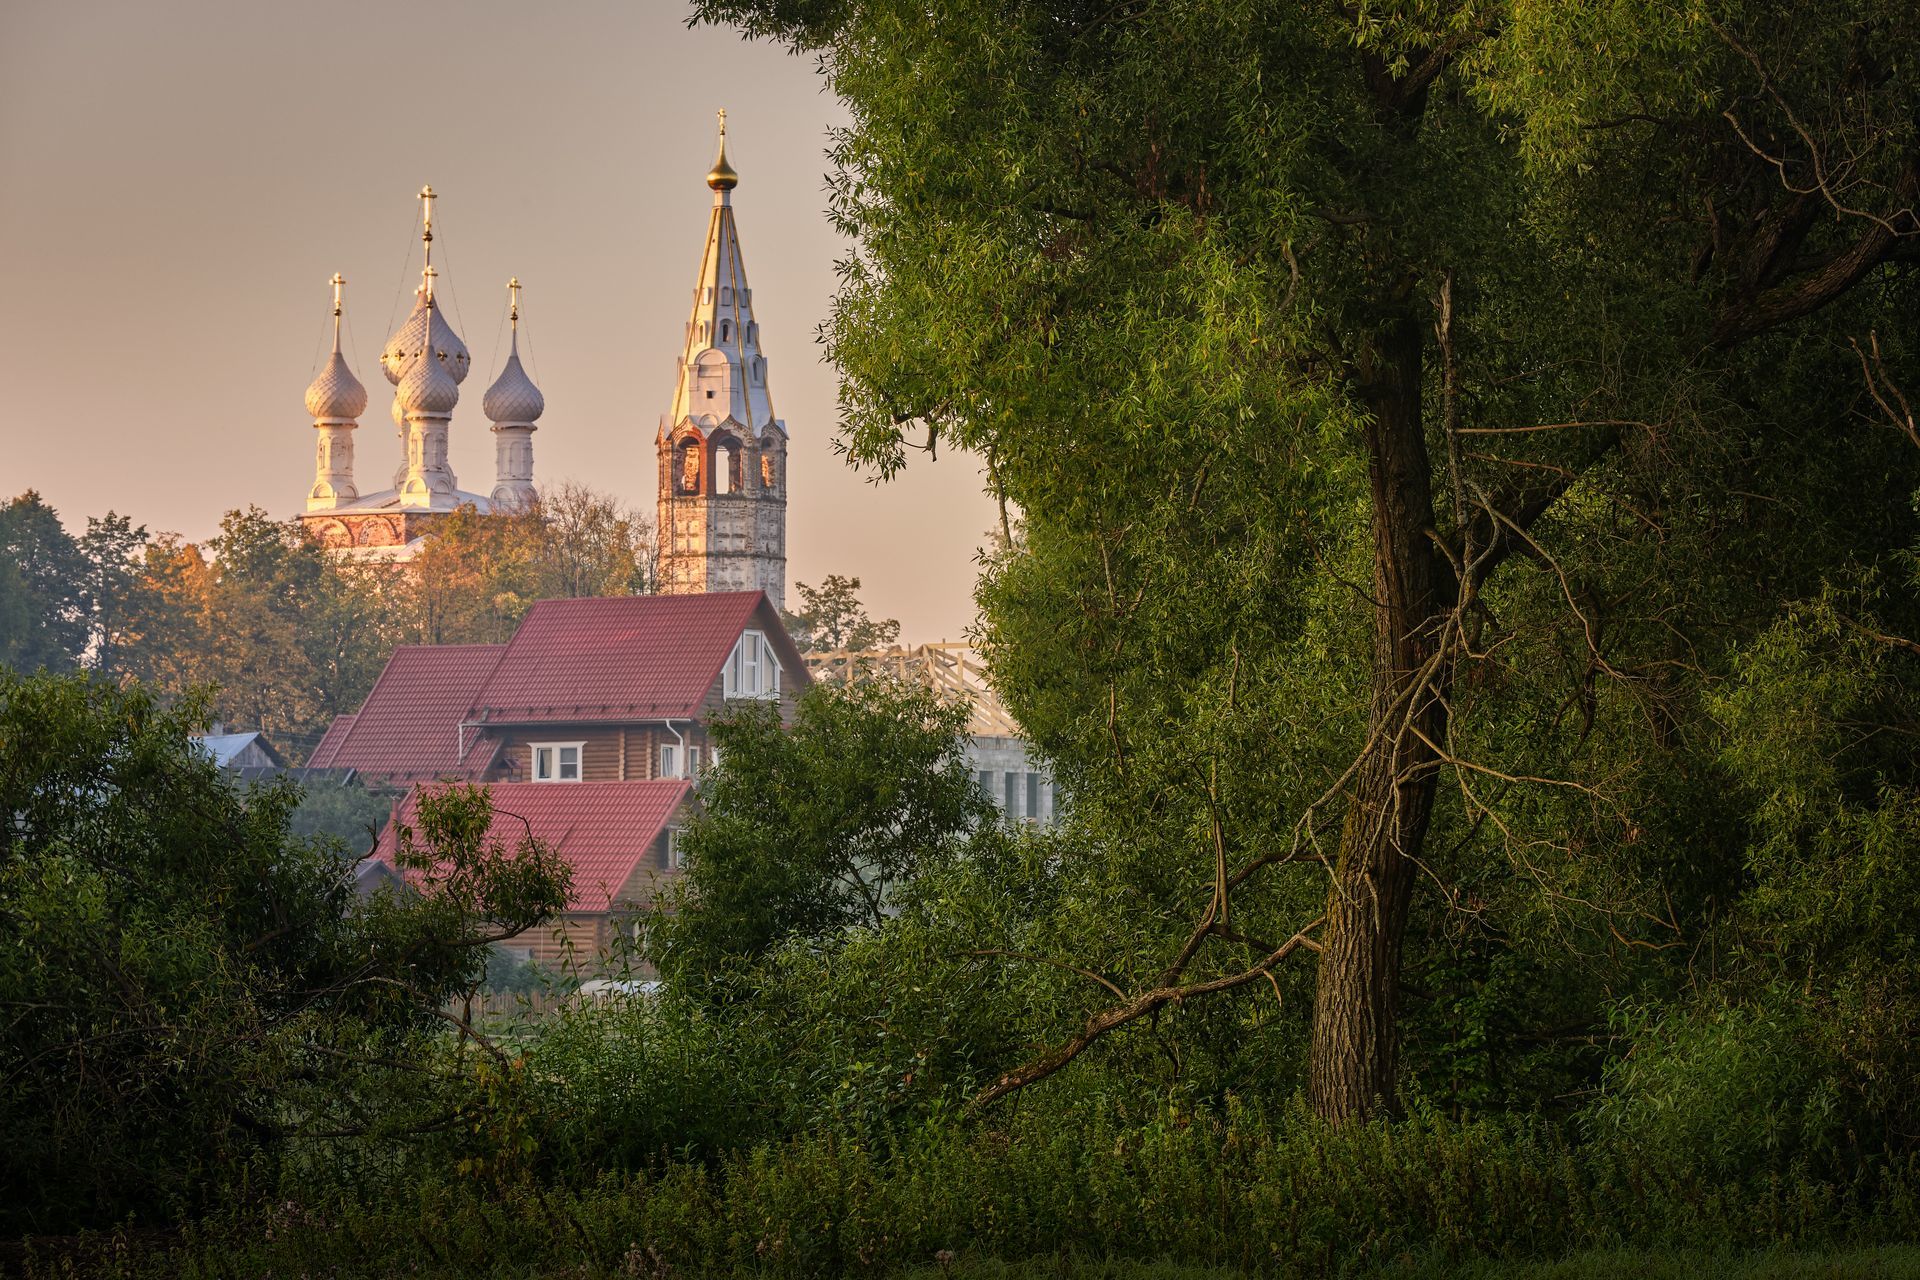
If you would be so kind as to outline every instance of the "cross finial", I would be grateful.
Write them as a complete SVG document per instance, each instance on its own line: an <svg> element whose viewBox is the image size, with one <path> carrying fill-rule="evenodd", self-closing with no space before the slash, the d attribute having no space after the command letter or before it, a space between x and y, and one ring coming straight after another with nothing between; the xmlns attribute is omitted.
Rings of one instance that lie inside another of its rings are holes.
<svg viewBox="0 0 1920 1280"><path fill-rule="evenodd" d="M720 108L717 112L719 132L721 138L724 139L726 132L726 112L725 108Z"/></svg>
<svg viewBox="0 0 1920 1280"><path fill-rule="evenodd" d="M429 185L424 185L420 193L423 210L423 291L427 299L431 302L432 292L430 280L425 279L433 274L431 263L433 202L437 195Z"/></svg>
<svg viewBox="0 0 1920 1280"><path fill-rule="evenodd" d="M439 272L429 264L423 271L424 293L426 300L431 303L434 296L434 282Z"/></svg>
<svg viewBox="0 0 1920 1280"><path fill-rule="evenodd" d="M345 282L343 275L336 271L331 278L330 283L333 287L333 315L337 318L342 314L342 288Z"/></svg>
<svg viewBox="0 0 1920 1280"><path fill-rule="evenodd" d="M518 295L522 286L516 277L511 277L508 283L510 295L510 321L515 329L517 329L518 312Z"/></svg>

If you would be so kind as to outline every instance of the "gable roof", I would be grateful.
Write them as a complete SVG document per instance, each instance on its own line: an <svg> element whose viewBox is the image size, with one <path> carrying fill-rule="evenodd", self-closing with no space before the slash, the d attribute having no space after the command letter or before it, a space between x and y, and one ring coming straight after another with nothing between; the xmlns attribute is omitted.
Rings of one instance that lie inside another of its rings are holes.
<svg viewBox="0 0 1920 1280"><path fill-rule="evenodd" d="M265 757L276 764L285 764L280 754L258 730L236 733L216 733L193 735L193 741L218 767L225 768L250 747L256 745Z"/></svg>
<svg viewBox="0 0 1920 1280"><path fill-rule="evenodd" d="M573 871L569 911L606 911L651 853L654 842L691 793L693 784L683 779L646 781L558 783L487 783L495 810L490 836L511 849L528 833L555 848ZM421 788L416 786L404 797L380 838L373 857L390 865L397 842L395 825L416 825Z"/></svg>
<svg viewBox="0 0 1920 1280"><path fill-rule="evenodd" d="M350 713L337 716L330 723L308 758L307 768L325 768L331 764L331 755L336 751L355 720L355 714Z"/></svg>
<svg viewBox="0 0 1920 1280"><path fill-rule="evenodd" d="M809 681L805 666L763 593L757 592L542 600L534 604L517 628L499 662L473 701L473 719L499 723L694 718L745 627L757 624L772 640L787 678L802 687Z"/></svg>
<svg viewBox="0 0 1920 1280"><path fill-rule="evenodd" d="M356 769L365 774L400 780L471 777L491 759L491 749L484 760L472 751L478 735L460 727L477 693L500 659L506 645L443 645L397 647L361 707L323 761L329 767ZM331 726L322 745L334 736ZM462 741L468 754L461 758Z"/></svg>

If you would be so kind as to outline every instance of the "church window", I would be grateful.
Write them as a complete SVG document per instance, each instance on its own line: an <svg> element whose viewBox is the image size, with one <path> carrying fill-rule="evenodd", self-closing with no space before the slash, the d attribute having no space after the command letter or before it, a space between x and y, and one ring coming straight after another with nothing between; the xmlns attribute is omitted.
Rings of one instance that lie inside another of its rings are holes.
<svg viewBox="0 0 1920 1280"><path fill-rule="evenodd" d="M723 343L729 339L730 326L728 321L722 320L720 323L720 339Z"/></svg>
<svg viewBox="0 0 1920 1280"><path fill-rule="evenodd" d="M771 454L763 454L760 459L762 487L769 491L776 491L778 487L777 461Z"/></svg>
<svg viewBox="0 0 1920 1280"><path fill-rule="evenodd" d="M771 698L777 696L780 686L780 667L771 645L761 631L748 630L743 632L733 651L723 672L723 696L729 698Z"/></svg>
<svg viewBox="0 0 1920 1280"><path fill-rule="evenodd" d="M576 782L581 780L581 760L584 743L537 743L531 746L533 780L537 782Z"/></svg>

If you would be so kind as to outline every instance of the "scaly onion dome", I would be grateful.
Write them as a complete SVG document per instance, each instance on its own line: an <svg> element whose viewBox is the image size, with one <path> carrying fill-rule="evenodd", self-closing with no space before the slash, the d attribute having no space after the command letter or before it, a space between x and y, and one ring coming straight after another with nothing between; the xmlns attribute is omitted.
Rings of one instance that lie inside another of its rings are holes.
<svg viewBox="0 0 1920 1280"><path fill-rule="evenodd" d="M429 303L423 294L418 297L415 308L389 339L382 351L380 361L388 381L397 385L407 371L414 356L420 349L431 317L433 346L447 364L456 384L463 382L469 371L470 357L467 347L447 322L438 307Z"/></svg>
<svg viewBox="0 0 1920 1280"><path fill-rule="evenodd" d="M350 369L341 353L335 349L320 373L307 390L304 403L310 415L317 421L343 422L356 420L368 404L368 395L365 387Z"/></svg>
<svg viewBox="0 0 1920 1280"><path fill-rule="evenodd" d="M457 380L448 367L451 361L442 359L431 352L423 352L413 360L398 383L397 394L403 410L409 417L417 415L445 416L450 414L458 401L459 391Z"/></svg>
<svg viewBox="0 0 1920 1280"><path fill-rule="evenodd" d="M517 341L501 373L485 394L482 409L490 422L505 425L532 425L544 411L544 397L524 371L517 355Z"/></svg>

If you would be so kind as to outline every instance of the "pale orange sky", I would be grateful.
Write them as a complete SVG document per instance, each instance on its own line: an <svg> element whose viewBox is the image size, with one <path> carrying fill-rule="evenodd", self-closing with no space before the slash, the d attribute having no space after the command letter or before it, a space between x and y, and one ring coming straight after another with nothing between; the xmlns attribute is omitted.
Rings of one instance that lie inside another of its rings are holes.
<svg viewBox="0 0 1920 1280"><path fill-rule="evenodd" d="M494 448L478 403L504 355L505 280L523 280L523 343L548 406L535 439L537 481L580 480L653 512L657 417L667 407L711 195L701 180L713 156L713 109L729 109L730 155L743 177L734 199L777 411L791 430L788 583L856 574L875 613L901 618L907 640L958 639L973 617L974 553L994 519L972 459L915 460L901 479L875 487L834 454L835 378L815 340L844 247L823 216L826 129L843 115L807 60L712 29L687 30L682 5L668 1L263 4L256 0L6 0L0 14L0 497L36 487L73 528L111 507L156 530L206 537L226 509L254 503L283 518L299 511L312 476L313 430L301 401L325 348L331 272L346 275L350 361L371 393L357 448L362 491L384 487L395 453L377 352L418 282L418 188L434 185L440 292L475 361L452 425L452 459L463 489L490 489Z"/></svg>

